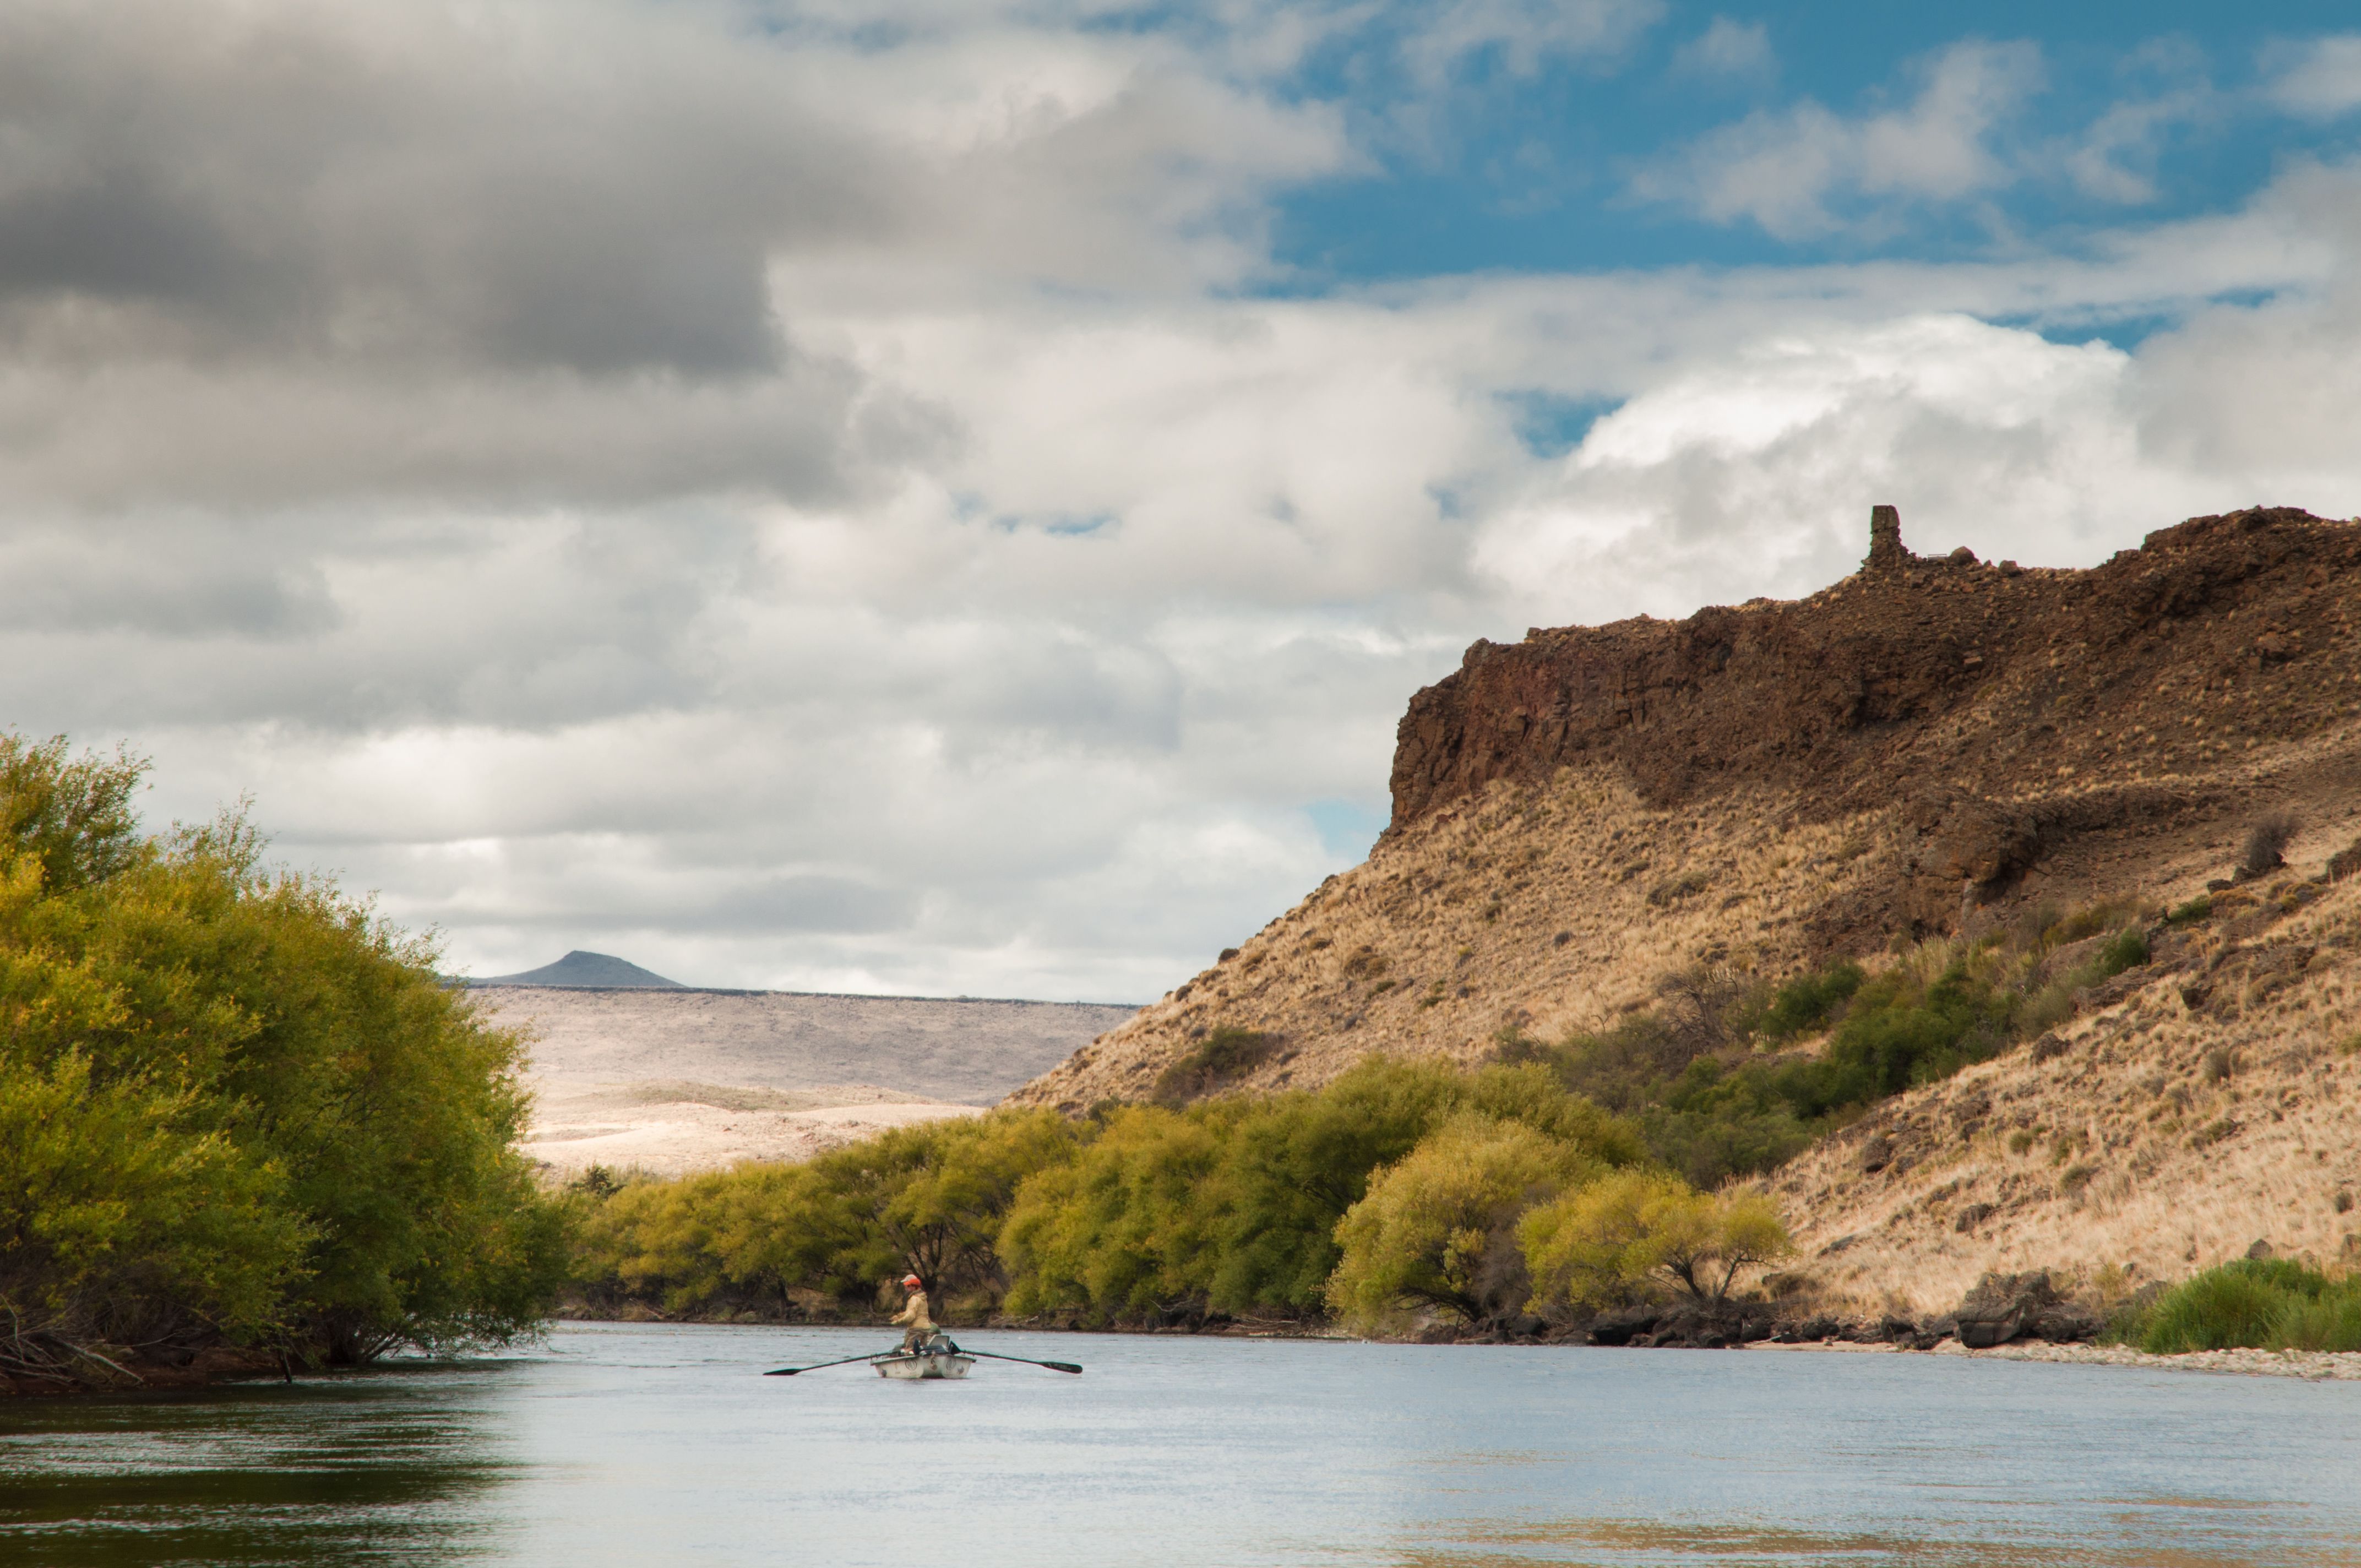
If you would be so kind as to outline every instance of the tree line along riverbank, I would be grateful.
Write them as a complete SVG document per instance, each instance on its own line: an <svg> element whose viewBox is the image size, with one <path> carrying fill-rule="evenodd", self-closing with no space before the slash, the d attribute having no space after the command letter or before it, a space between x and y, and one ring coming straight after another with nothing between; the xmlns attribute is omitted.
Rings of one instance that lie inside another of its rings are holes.
<svg viewBox="0 0 2361 1568"><path fill-rule="evenodd" d="M918 1272L947 1321L1141 1329L1215 1327L1638 1346L1830 1341L1917 1345L2117 1337L2152 1348L2361 1349L2355 1285L2296 1260L2249 1258L2168 1289L2093 1258L1985 1280L1945 1314L1864 1313L1789 1263L1791 1235L1758 1178L1898 1096L2024 1046L2077 992L2148 962L2152 944L2203 913L2113 904L2037 911L2004 932L1905 945L1871 965L1840 961L1775 984L1704 969L1671 976L1655 1006L1551 1042L1505 1027L1482 1063L1373 1056L1317 1089L1239 1092L1284 1040L1215 1027L1136 1102L1104 1102L1076 1116L1028 1106L893 1131L799 1165L755 1165L666 1182L599 1172L552 1192L513 1149L527 1110L515 1075L524 1043L435 981L433 952L322 879L274 870L243 816L143 833L131 808L144 764L3 735L0 746L0 1374L17 1393L134 1386L360 1364L395 1348L501 1343L532 1332L552 1315L872 1322L884 1281Z"/></svg>

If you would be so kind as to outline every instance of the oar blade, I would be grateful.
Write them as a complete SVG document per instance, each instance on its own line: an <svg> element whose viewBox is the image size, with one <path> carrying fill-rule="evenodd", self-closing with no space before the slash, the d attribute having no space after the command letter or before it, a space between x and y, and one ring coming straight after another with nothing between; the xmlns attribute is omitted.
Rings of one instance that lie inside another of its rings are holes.
<svg viewBox="0 0 2361 1568"><path fill-rule="evenodd" d="M1079 1365L1050 1361L1041 1361L1039 1365L1053 1370L1076 1375L1082 1375L1083 1368Z"/></svg>
<svg viewBox="0 0 2361 1568"><path fill-rule="evenodd" d="M894 1353L872 1353L865 1354L799 1367L776 1369L763 1373L763 1376L790 1376L804 1372L879 1359L881 1355Z"/></svg>

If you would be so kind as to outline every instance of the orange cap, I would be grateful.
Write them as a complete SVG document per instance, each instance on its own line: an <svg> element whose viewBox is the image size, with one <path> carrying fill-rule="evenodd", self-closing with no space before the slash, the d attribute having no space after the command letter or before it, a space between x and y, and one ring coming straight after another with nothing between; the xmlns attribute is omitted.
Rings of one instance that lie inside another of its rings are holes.
<svg viewBox="0 0 2361 1568"><path fill-rule="evenodd" d="M905 1277L903 1282L906 1287L919 1288L923 1285L922 1279L914 1273Z"/></svg>

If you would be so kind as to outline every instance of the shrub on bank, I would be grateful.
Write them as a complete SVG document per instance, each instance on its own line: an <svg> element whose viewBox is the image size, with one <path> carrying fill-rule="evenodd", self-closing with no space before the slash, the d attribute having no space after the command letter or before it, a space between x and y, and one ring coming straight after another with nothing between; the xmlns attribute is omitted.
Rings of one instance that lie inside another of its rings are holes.
<svg viewBox="0 0 2361 1568"><path fill-rule="evenodd" d="M1251 1031L1234 1025L1214 1027L1202 1042L1167 1067L1159 1075L1150 1096L1156 1102L1170 1105L1182 1105L1246 1077L1278 1050L1279 1037L1267 1032Z"/></svg>
<svg viewBox="0 0 2361 1568"><path fill-rule="evenodd" d="M719 1306L786 1308L798 1291L818 1293L854 1313L872 1308L882 1282L916 1271L939 1306L997 1300L1008 1283L997 1250L998 1235L1021 1182L1072 1159L1082 1135L1071 1124L1046 1110L1008 1111L897 1128L796 1165L752 1164L678 1179L630 1183L602 1200L585 1192L577 1283L602 1304L631 1299L657 1301L669 1312L695 1312Z"/></svg>
<svg viewBox="0 0 2361 1568"><path fill-rule="evenodd" d="M1784 1257L1795 1246L1768 1199L1757 1192L1699 1193L1666 1172L1635 1168L1603 1177L1530 1210L1519 1223L1519 1236L1534 1286L1534 1306L1613 1307L1667 1285L1700 1303L1718 1303L1725 1298L1741 1269Z"/></svg>
<svg viewBox="0 0 2361 1568"><path fill-rule="evenodd" d="M2332 1280L2319 1271L2286 1259L2239 1259L2206 1271L2170 1289L2119 1328L2120 1338L2148 1353L2167 1354L2232 1348L2361 1352L2361 1279Z"/></svg>
<svg viewBox="0 0 2361 1568"><path fill-rule="evenodd" d="M1398 1325L1412 1309L1440 1310L1473 1322L1503 1310L1521 1310L1530 1287L1515 1237L1518 1220L1529 1208L1603 1174L1606 1167L1582 1144L1556 1139L1526 1125L1470 1112L1455 1116L1422 1141L1405 1158L1378 1173L1336 1229L1343 1257L1327 1285L1328 1304L1343 1322L1366 1330Z"/></svg>

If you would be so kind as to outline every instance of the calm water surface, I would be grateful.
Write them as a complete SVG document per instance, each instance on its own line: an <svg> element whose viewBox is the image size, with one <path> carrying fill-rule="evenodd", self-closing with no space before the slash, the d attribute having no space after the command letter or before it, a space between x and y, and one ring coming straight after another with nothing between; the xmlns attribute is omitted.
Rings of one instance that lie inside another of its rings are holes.
<svg viewBox="0 0 2361 1568"><path fill-rule="evenodd" d="M0 1563L37 1564L748 1564L1174 1565L1846 1564L1946 1568L2361 1565L2361 1386L1894 1355L1532 1349L972 1333L974 1347L1087 1364L1083 1377L985 1361L966 1383L889 1384L859 1365L784 1379L754 1373L877 1348L876 1331L570 1325L534 1353L181 1397L0 1406Z"/></svg>

